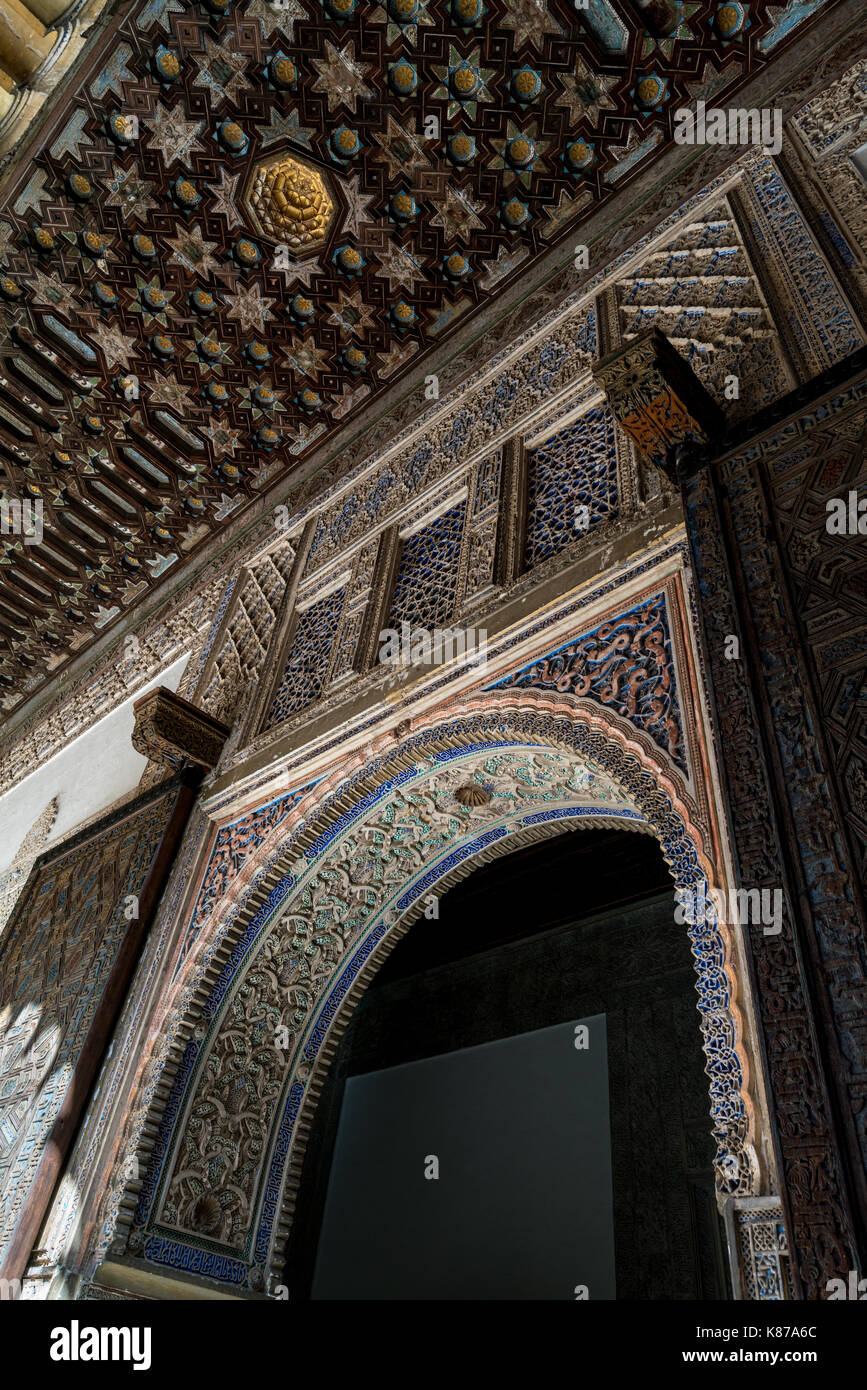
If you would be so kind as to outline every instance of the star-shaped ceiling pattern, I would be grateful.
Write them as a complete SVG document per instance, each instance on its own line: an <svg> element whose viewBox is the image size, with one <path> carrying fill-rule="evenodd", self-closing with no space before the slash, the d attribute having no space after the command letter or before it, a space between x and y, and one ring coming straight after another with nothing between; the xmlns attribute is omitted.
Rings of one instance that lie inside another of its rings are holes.
<svg viewBox="0 0 867 1390"><path fill-rule="evenodd" d="M504 289L558 238L575 233L581 218L614 197L671 140L673 109L707 92L722 101L766 60L759 46L773 20L767 4L658 0L653 34L627 0L591 0L583 11L562 0L273 0L143 0L98 38L8 187L1 211L4 327L0 339L0 456L4 493L43 505L43 535L6 535L0 573L0 701L8 711L117 620L173 566L181 566L231 514L234 519L264 485L295 467L363 406Z"/></svg>

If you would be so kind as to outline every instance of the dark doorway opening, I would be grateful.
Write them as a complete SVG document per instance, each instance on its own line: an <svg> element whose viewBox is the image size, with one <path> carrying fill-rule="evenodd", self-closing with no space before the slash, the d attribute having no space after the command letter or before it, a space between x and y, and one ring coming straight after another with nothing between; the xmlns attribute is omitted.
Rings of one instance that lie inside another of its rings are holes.
<svg viewBox="0 0 867 1390"><path fill-rule="evenodd" d="M604 1015L607 1038L614 1246L617 1300L719 1299L729 1297L721 1224L715 1206L708 1091L696 1004L694 966L685 927L675 923L673 887L657 841L649 836L611 830L568 832L482 866L441 898L437 920L420 919L394 948L366 991L339 1044L314 1115L304 1161L284 1277L291 1300L310 1299L341 1108L348 1078L593 1016ZM540 1166L544 1172L544 1136L539 1137Z"/></svg>

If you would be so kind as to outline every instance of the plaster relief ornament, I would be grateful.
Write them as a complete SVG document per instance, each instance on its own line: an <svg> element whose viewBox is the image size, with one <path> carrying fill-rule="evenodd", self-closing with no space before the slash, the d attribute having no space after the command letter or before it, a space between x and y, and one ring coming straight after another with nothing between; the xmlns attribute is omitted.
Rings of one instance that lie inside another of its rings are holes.
<svg viewBox="0 0 867 1390"><path fill-rule="evenodd" d="M258 1179L265 1156L262 1142L273 1121L288 1064L302 1064L302 1041L352 947L377 924L394 925L406 910L406 888L460 846L474 816L473 808L461 804L458 791L487 794L488 834L499 836L519 817L570 813L637 816L633 801L596 765L562 751L517 747L469 755L456 764L420 758L421 779L392 790L331 841L327 853L313 848L290 864L294 885L261 941L255 965L236 983L233 1004L213 1034L207 1063L198 1074L194 1099L182 1126L160 1205L160 1230L204 1234L203 1221L226 1251L242 1251L250 1225ZM287 1046L259 1045L280 1031Z"/></svg>

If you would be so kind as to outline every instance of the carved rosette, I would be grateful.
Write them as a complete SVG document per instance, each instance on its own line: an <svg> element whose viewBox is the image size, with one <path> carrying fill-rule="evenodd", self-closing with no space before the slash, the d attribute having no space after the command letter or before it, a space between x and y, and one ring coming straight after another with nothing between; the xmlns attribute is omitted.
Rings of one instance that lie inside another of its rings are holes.
<svg viewBox="0 0 867 1390"><path fill-rule="evenodd" d="M725 429L725 417L686 361L674 349L660 330L654 327L636 336L601 360L593 370L594 377L604 390L613 413L621 429L627 434L641 454L675 479L674 452L677 446L701 444Z"/></svg>
<svg viewBox="0 0 867 1390"><path fill-rule="evenodd" d="M176 770L189 761L210 770L215 766L230 731L225 725L165 687L158 687L134 703L135 724L132 736L133 747L149 759Z"/></svg>

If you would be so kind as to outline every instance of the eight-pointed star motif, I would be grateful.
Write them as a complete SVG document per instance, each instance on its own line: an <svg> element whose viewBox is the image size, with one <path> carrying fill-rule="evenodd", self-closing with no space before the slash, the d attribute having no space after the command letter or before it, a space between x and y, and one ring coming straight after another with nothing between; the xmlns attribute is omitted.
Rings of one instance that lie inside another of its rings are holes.
<svg viewBox="0 0 867 1390"><path fill-rule="evenodd" d="M244 14L245 19L256 17L262 19L266 38L275 28L279 28L281 38L286 37L290 43L294 43L294 30L296 21L308 18L308 13L298 0L280 0L279 6L271 0L251 0Z"/></svg>
<svg viewBox="0 0 867 1390"><path fill-rule="evenodd" d="M174 258L178 260L184 268L197 275L204 275L219 268L218 260L212 255L217 243L204 241L201 224L197 224L189 229L181 229L175 238L166 238L166 244L172 248Z"/></svg>
<svg viewBox="0 0 867 1390"><path fill-rule="evenodd" d="M528 41L541 52L545 34L562 34L562 27L550 12L544 0L505 0L505 12L500 22L502 27L514 29L514 47L516 51Z"/></svg>
<svg viewBox="0 0 867 1390"><path fill-rule="evenodd" d="M316 379L326 371L329 354L326 350L310 344L303 345L284 350L285 357L288 364L294 371Z"/></svg>
<svg viewBox="0 0 867 1390"><path fill-rule="evenodd" d="M167 108L158 102L156 114L151 118L145 118L144 124L150 126L153 132L148 143L148 148L158 150L162 155L167 170L176 161L188 167L191 153L195 151L203 154L203 148L198 138L204 128L205 120L188 120L184 115L182 102L178 102L174 108Z"/></svg>
<svg viewBox="0 0 867 1390"><path fill-rule="evenodd" d="M219 458L227 454L234 454L241 436L241 431L222 424L218 422L203 431L210 441L213 448L215 457Z"/></svg>
<svg viewBox="0 0 867 1390"><path fill-rule="evenodd" d="M579 56L576 61L574 75L564 74L556 79L563 89L552 104L569 108L569 125L573 126L586 114L594 124L598 119L600 110L615 107L615 103L608 95L620 78L593 72Z"/></svg>
<svg viewBox="0 0 867 1390"><path fill-rule="evenodd" d="M183 415L193 412L197 408L189 395L187 388L177 381L175 375L165 375L157 373L146 383L151 399L151 405L161 404L173 408Z"/></svg>
<svg viewBox="0 0 867 1390"><path fill-rule="evenodd" d="M446 242L450 242L456 237L467 239L472 230L483 227L482 220L476 215L483 210L482 204L475 204L467 192L460 189L446 186L444 199L435 199L441 203L438 212L431 220L431 225L440 227L444 230Z"/></svg>
<svg viewBox="0 0 867 1390"><path fill-rule="evenodd" d="M228 304L227 317L238 319L242 333L265 333L265 322L273 318L270 308L274 300L263 296L259 285L255 282L246 287L238 288L233 295L223 296Z"/></svg>
<svg viewBox="0 0 867 1390"><path fill-rule="evenodd" d="M354 40L350 40L340 52L330 41L325 40L326 55L325 59L313 59L312 64L320 74L313 86L313 91L322 91L326 93L329 113L343 103L354 114L358 98L371 98L375 93L364 83L364 78L373 65L364 63L355 58Z"/></svg>
<svg viewBox="0 0 867 1390"><path fill-rule="evenodd" d="M309 259L304 261L288 260L286 264L279 267L281 272L285 277L288 288L296 281L302 284L305 288L309 288L313 276L323 273L318 259Z"/></svg>
<svg viewBox="0 0 867 1390"><path fill-rule="evenodd" d="M361 235L361 227L366 224L371 224L374 220L368 209L368 205L374 201L376 195L362 193L359 178L355 176L342 182L342 191L348 205L348 210L342 226L343 232L358 240Z"/></svg>
<svg viewBox="0 0 867 1390"><path fill-rule="evenodd" d="M217 44L209 37L205 36L206 57L194 56L199 68L199 73L193 82L194 86L210 87L213 103L227 100L235 106L238 102L241 90L244 85L243 74L248 62L247 57L237 51L235 34L231 31L226 34L226 45Z"/></svg>
<svg viewBox="0 0 867 1390"><path fill-rule="evenodd" d="M412 250L411 241L406 248L394 242L380 258L380 267L376 272L377 276L388 278L390 291L394 291L397 286L405 286L412 294L417 280L424 280L426 276L423 266Z"/></svg>
<svg viewBox="0 0 867 1390"><path fill-rule="evenodd" d="M120 207L124 221L128 222L136 219L143 222L150 209L157 207L157 201L151 196L154 186L151 182L141 179L134 164L128 171L117 165L113 165L111 177L102 180L109 192L106 201L106 207Z"/></svg>
<svg viewBox="0 0 867 1390"><path fill-rule="evenodd" d="M69 285L61 281L55 273L47 274L40 269L36 269L29 278L33 289L33 298L36 303L48 305L69 316L82 312L78 302L75 290Z"/></svg>
<svg viewBox="0 0 867 1390"><path fill-rule="evenodd" d="M374 312L371 307L363 302L360 289L356 289L351 295L341 290L339 305L333 306L327 322L334 324L340 329L342 337L352 334L358 336L363 330L375 326Z"/></svg>
<svg viewBox="0 0 867 1390"><path fill-rule="evenodd" d="M389 181L397 178L410 179L416 165L425 168L431 163L421 143L412 130L405 129L389 114L387 119L385 132L373 131L373 139L381 148L371 156L374 161L387 162Z"/></svg>
<svg viewBox="0 0 867 1390"><path fill-rule="evenodd" d="M100 320L93 333L94 340L102 351L104 355L109 368L113 368L116 364L120 364L124 372L127 370L130 357L135 355L137 350L136 338L123 335L116 326L110 323Z"/></svg>

